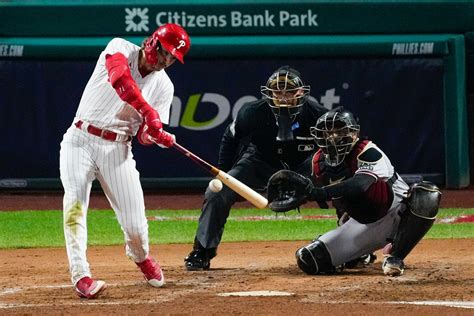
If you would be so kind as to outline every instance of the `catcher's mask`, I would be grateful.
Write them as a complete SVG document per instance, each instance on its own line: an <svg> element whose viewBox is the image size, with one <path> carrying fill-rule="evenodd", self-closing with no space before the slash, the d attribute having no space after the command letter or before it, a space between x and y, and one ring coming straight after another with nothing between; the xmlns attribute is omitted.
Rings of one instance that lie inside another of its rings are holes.
<svg viewBox="0 0 474 316"><path fill-rule="evenodd" d="M285 141L293 139L293 136L291 126L296 117L301 111L303 105L306 101L310 91L310 86L304 84L298 71L288 66L283 66L276 70L269 78L265 86L261 86L261 92L263 97L267 102L271 108L276 118L279 129L277 140Z"/></svg>
<svg viewBox="0 0 474 316"><path fill-rule="evenodd" d="M316 143L323 153L327 164L331 166L336 166L340 164L351 150L359 138L360 127L352 113L344 110L345 111L330 111L321 116L317 121L316 126L311 127L310 131L315 140Z"/></svg>
<svg viewBox="0 0 474 316"><path fill-rule="evenodd" d="M161 26L150 36L144 41L144 49L146 60L150 65L156 65L158 61L158 50L163 48L182 63L184 63L184 56L189 51L191 43L190 44L190 39L187 33L179 24L169 23Z"/></svg>

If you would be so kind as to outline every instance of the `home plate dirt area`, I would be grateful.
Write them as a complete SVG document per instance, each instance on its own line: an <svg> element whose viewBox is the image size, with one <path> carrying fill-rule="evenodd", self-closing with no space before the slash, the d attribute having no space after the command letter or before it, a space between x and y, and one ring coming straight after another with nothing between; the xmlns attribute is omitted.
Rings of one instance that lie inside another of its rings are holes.
<svg viewBox="0 0 474 316"><path fill-rule="evenodd" d="M396 278L384 277L381 267L382 254L377 252L377 261L371 266L349 270L333 275L308 276L297 268L294 256L295 250L309 241L224 243L219 247L218 256L213 260L209 271L189 272L183 268L183 259L191 249L192 244L151 245L151 252L163 266L166 283L163 288L154 288L146 284L136 266L124 255L124 246L89 247L88 254L94 277L106 281L109 286L102 296L95 300L79 299L75 294L69 280L66 252L64 248L0 250L0 314L49 315L62 314L197 314L294 315L395 315L416 314L429 315L438 314L472 315L474 311L474 239L428 240L422 241L408 257L404 276ZM459 190L451 198L443 191L443 204L450 201L454 207L472 207L474 203L474 190ZM18 199L24 205L32 197L2 194L0 198L4 206ZM201 196L189 196L191 208L200 208ZM49 199L49 209L55 209L60 197L52 195ZM149 209L156 209L149 198L146 202ZM169 201L185 200L176 196ZM465 199L458 192L467 192ZM90 205L100 203L100 197ZM43 199L42 194L37 194L37 198ZM167 197L161 200L162 207Z"/></svg>

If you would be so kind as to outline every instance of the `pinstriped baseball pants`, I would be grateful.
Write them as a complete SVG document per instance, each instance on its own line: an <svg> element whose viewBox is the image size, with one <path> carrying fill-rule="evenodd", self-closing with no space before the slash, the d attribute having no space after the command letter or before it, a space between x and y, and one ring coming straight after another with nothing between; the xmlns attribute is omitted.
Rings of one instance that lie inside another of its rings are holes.
<svg viewBox="0 0 474 316"><path fill-rule="evenodd" d="M63 205L64 233L72 283L74 284L84 276L92 277L86 254L87 246L87 214L92 183L96 178L100 183L102 188L115 214L124 234L126 247L126 255L135 262L140 262L146 259L149 251L148 240L148 224L146 219L143 192L133 156L130 142L116 142L108 141L82 131L72 125L65 134L61 143L60 158L60 176L64 191Z"/></svg>

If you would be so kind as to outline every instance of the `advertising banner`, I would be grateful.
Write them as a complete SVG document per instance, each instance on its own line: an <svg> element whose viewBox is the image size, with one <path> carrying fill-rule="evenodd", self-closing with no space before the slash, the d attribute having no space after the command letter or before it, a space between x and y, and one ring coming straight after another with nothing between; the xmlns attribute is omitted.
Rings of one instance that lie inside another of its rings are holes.
<svg viewBox="0 0 474 316"><path fill-rule="evenodd" d="M177 64L170 68L168 73L175 86L175 91L169 125L166 129L176 135L178 142L211 163L216 164L220 140L224 131L243 104L260 97L260 88L275 69L282 65L290 65L300 71L306 83L311 85L311 96L329 109L341 105L352 111L359 117L363 135L368 136L389 156L399 173L444 173L443 72L443 60L436 58L407 58L361 59L357 58L309 59L230 59L188 60L185 65ZM95 65L94 61L58 61L0 60L0 130L2 137L0 149L0 178L59 178L59 145L65 131L72 123L82 92ZM173 149L164 149L157 147L143 147L134 140L133 151L142 178L164 178L205 177L209 175Z"/></svg>
<svg viewBox="0 0 474 316"><path fill-rule="evenodd" d="M304 34L374 34L435 33L462 32L473 29L474 23L471 14L474 10L474 3L468 0L460 1L436 1L414 0L409 2L399 1L288 1L283 0L267 1L152 1L115 1L109 4L99 0L79 1L33 1L0 1L0 37L46 36L104 36L113 35L122 36L147 35L159 26L166 23L177 23L183 26L193 35L221 35Z"/></svg>

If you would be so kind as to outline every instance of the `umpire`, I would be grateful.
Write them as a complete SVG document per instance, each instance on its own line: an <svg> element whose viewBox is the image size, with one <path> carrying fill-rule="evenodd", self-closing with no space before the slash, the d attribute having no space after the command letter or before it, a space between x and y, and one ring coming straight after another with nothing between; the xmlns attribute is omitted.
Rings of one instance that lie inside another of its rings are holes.
<svg viewBox="0 0 474 316"><path fill-rule="evenodd" d="M256 190L264 190L270 176L280 169L289 169L308 176L311 174L311 160L316 148L310 129L321 115L328 111L318 103L308 99L311 86L305 85L298 71L288 66L283 66L276 70L269 78L265 86L261 86L262 99L245 104L238 113L236 118L227 128L222 138L220 147L218 164L220 169ZM223 234L225 224L230 212L232 205L240 199L239 195L225 186L220 192L215 193L208 189L206 191L194 243L193 249L185 259L185 268L190 271L210 269L210 259L216 256L216 251Z"/></svg>

